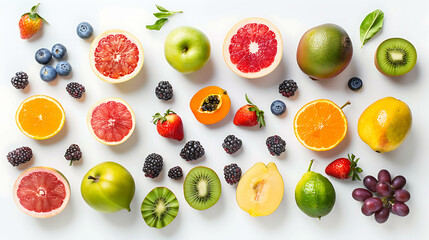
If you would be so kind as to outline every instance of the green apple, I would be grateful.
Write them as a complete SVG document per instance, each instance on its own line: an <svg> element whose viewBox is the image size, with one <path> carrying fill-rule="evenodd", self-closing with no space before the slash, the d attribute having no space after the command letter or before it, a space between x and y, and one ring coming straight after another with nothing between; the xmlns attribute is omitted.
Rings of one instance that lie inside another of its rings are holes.
<svg viewBox="0 0 429 240"><path fill-rule="evenodd" d="M197 29L192 27L183 26L175 29L170 32L165 40L164 51L166 59L170 65L178 71L182 73L189 73L194 72L198 70L204 66L207 62L210 56L210 43L208 37L204 33Z"/></svg>
<svg viewBox="0 0 429 240"><path fill-rule="evenodd" d="M133 178L129 171L119 164L114 162L104 162L95 166L91 169L88 172L84 177L81 184L81 194L86 203L94 209L101 212L116 212L123 209L131 211L130 204L135 193L135 183Z"/></svg>

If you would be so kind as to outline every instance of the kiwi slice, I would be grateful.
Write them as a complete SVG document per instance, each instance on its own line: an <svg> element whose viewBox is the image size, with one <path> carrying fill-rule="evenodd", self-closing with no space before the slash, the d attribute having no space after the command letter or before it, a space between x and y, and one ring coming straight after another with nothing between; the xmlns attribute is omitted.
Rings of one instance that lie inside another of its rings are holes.
<svg viewBox="0 0 429 240"><path fill-rule="evenodd" d="M382 73L389 76L399 76L407 73L413 69L416 63L417 57L417 53L415 47L408 41L404 39L400 38L391 38L382 42L377 49L375 56L375 64L378 70Z"/></svg>
<svg viewBox="0 0 429 240"><path fill-rule="evenodd" d="M142 217L148 226L156 228L162 228L168 225L174 220L178 213L179 207L179 203L176 197L173 192L168 189L164 187L158 187L152 190L145 198L142 203L141 208Z"/></svg>
<svg viewBox="0 0 429 240"><path fill-rule="evenodd" d="M212 169L205 167L199 166L192 169L187 175L184 182L184 194L185 198L189 205L195 209L200 210L204 210L209 208L213 206L219 200L221 193L221 184L218 176Z"/></svg>

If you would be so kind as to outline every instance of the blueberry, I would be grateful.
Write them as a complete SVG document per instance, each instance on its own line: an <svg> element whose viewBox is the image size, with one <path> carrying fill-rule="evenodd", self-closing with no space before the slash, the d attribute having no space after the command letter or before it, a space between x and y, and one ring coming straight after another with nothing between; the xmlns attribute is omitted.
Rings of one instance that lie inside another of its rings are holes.
<svg viewBox="0 0 429 240"><path fill-rule="evenodd" d="M279 116L277 115L282 115L286 110L286 106L284 102L280 100L278 100L274 101L271 105L271 111L273 114Z"/></svg>
<svg viewBox="0 0 429 240"><path fill-rule="evenodd" d="M66 55L67 49L61 44L55 44L52 48L52 56L57 59L60 60Z"/></svg>
<svg viewBox="0 0 429 240"><path fill-rule="evenodd" d="M55 69L51 66L48 65L43 67L42 68L40 71L40 77L43 81L50 82L54 80L57 76L57 73Z"/></svg>
<svg viewBox="0 0 429 240"><path fill-rule="evenodd" d="M363 84L362 80L360 78L356 77L352 77L348 82L348 86L351 90L356 91L362 88Z"/></svg>
<svg viewBox="0 0 429 240"><path fill-rule="evenodd" d="M56 73L57 71L58 75L62 76L66 76L70 74L72 68L70 64L66 61L61 61L57 64L56 69Z"/></svg>
<svg viewBox="0 0 429 240"><path fill-rule="evenodd" d="M91 37L93 33L93 29L91 25L87 22L83 22L78 25L76 30L79 37L83 39L87 39Z"/></svg>
<svg viewBox="0 0 429 240"><path fill-rule="evenodd" d="M51 60L52 56L51 52L48 49L44 48L40 48L35 54L35 60L40 64L48 64Z"/></svg>

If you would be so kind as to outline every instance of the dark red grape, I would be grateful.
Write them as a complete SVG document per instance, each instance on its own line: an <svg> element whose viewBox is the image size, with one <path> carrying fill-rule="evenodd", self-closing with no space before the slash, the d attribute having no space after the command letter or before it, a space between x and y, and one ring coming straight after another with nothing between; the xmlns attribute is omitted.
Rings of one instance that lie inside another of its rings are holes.
<svg viewBox="0 0 429 240"><path fill-rule="evenodd" d="M391 196L393 192L391 188L389 183L383 182L378 182L376 185L376 187L377 193L384 197Z"/></svg>
<svg viewBox="0 0 429 240"><path fill-rule="evenodd" d="M394 196L395 200L396 200L400 202L407 202L410 198L410 194L407 190L401 189L399 189L394 192Z"/></svg>
<svg viewBox="0 0 429 240"><path fill-rule="evenodd" d="M375 220L379 223L383 223L387 221L388 220L390 211L389 208L384 207L382 208L376 212L375 212L374 216Z"/></svg>
<svg viewBox="0 0 429 240"><path fill-rule="evenodd" d="M409 207L405 204L401 202L395 202L392 206L392 212L397 215L400 216L407 216L409 213Z"/></svg>
<svg viewBox="0 0 429 240"><path fill-rule="evenodd" d="M382 200L376 197L370 197L364 201L363 206L367 211L371 212L375 212L382 208L383 207L383 203Z"/></svg>
<svg viewBox="0 0 429 240"><path fill-rule="evenodd" d="M366 216L371 216L374 212L367 211L362 204L361 210L362 214L364 214Z"/></svg>
<svg viewBox="0 0 429 240"><path fill-rule="evenodd" d="M381 182L385 182L390 184L391 182L391 176L389 172L385 169L383 169L379 171L378 176L378 181Z"/></svg>
<svg viewBox="0 0 429 240"><path fill-rule="evenodd" d="M377 180L376 178L370 175L366 176L363 180L363 183L365 187L369 190L373 192L376 192L376 188Z"/></svg>
<svg viewBox="0 0 429 240"><path fill-rule="evenodd" d="M366 189L362 188L356 188L352 193L352 197L357 201L363 202L367 199L371 197L372 197L372 193Z"/></svg>
<svg viewBox="0 0 429 240"><path fill-rule="evenodd" d="M395 189L401 189L406 185L406 181L405 177L404 177L400 175L399 175L394 178L393 177L392 184L392 188Z"/></svg>

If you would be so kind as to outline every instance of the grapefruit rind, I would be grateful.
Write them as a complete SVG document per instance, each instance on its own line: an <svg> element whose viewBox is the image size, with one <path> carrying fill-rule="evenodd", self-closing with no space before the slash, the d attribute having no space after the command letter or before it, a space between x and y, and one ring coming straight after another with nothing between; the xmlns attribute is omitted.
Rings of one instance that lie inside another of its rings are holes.
<svg viewBox="0 0 429 240"><path fill-rule="evenodd" d="M33 139L39 140L43 140L48 139L54 136L58 133L60 132L64 125L65 121L65 112L62 106L58 101L51 97L44 95L34 95L24 100L19 106L16 112L15 116L15 120L18 127L23 134ZM37 98L43 98L48 100L54 103L57 105L61 112L63 116L59 126L57 130L50 134L46 136L38 137L39 136L34 136L24 130L19 120L19 113L21 112L22 108L25 104L26 103L32 100L36 99Z"/></svg>
<svg viewBox="0 0 429 240"><path fill-rule="evenodd" d="M325 99L318 99L320 100L315 100L310 102L305 105L299 110L295 116L293 126L295 135L298 141L305 147L311 150L316 151L327 151L332 149L336 147L345 137L347 133L348 128L348 124L347 119L344 113L340 107L333 102L329 100ZM345 126L344 132L337 142L328 147L319 147L321 148L310 146L306 143L304 139L302 139L298 132L297 120L301 114L305 111L305 109L312 105L321 102L325 102L330 104L336 108L340 113L344 122L344 128Z"/></svg>
<svg viewBox="0 0 429 240"><path fill-rule="evenodd" d="M121 99L116 97L109 97L111 98L107 98L100 100L94 104L88 112L87 119L87 123L89 130L94 138L98 141L106 145L118 145L126 141L132 134L135 128L135 115L132 109L129 105L128 103ZM128 134L121 141L113 142L109 142L99 138L95 133L91 125L92 114L95 108L99 106L100 104L105 103L111 101L118 102L126 106L129 111L130 111L132 118L132 127Z"/></svg>
<svg viewBox="0 0 429 240"><path fill-rule="evenodd" d="M47 167L33 167L23 172L18 178L15 182L13 189L13 197L16 204L19 209L23 212L30 216L38 218L47 218L52 217L56 215L62 211L67 205L70 199L71 192L69 182L63 174L57 170L53 168ZM41 172L43 171L52 174L65 185L66 196L62 203L61 207L58 208L49 212L38 213L38 212L28 210L20 204L20 200L17 194L19 186L23 178L34 172Z"/></svg>
<svg viewBox="0 0 429 240"><path fill-rule="evenodd" d="M90 48L89 55L89 60L91 68L95 75L100 79L106 82L117 84L118 83L122 83L132 79L139 73L143 65L144 61L144 53L143 48L140 42L136 37L129 33L123 30L117 29L113 29L104 32L97 36L93 41ZM126 36L129 40L135 44L139 50L139 60L136 67L132 73L124 76L118 79L113 79L105 76L99 72L95 66L94 57L93 57L96 49L100 40L105 37L112 34L122 34Z"/></svg>
<svg viewBox="0 0 429 240"><path fill-rule="evenodd" d="M241 77L251 79L263 77L274 71L281 61L282 56L283 52L283 44L282 37L279 31L272 23L265 19L256 17L251 17L253 18L248 18L241 21L234 25L229 31L225 38L223 46L223 55L225 62L230 69L235 73ZM265 25L269 27L269 29L275 33L277 42L278 43L277 48L277 52L274 60L269 67L263 69L258 72L250 73L244 73L239 70L236 65L231 62L229 51L229 46L231 42L232 37L236 34L239 29L249 23L260 23Z"/></svg>

